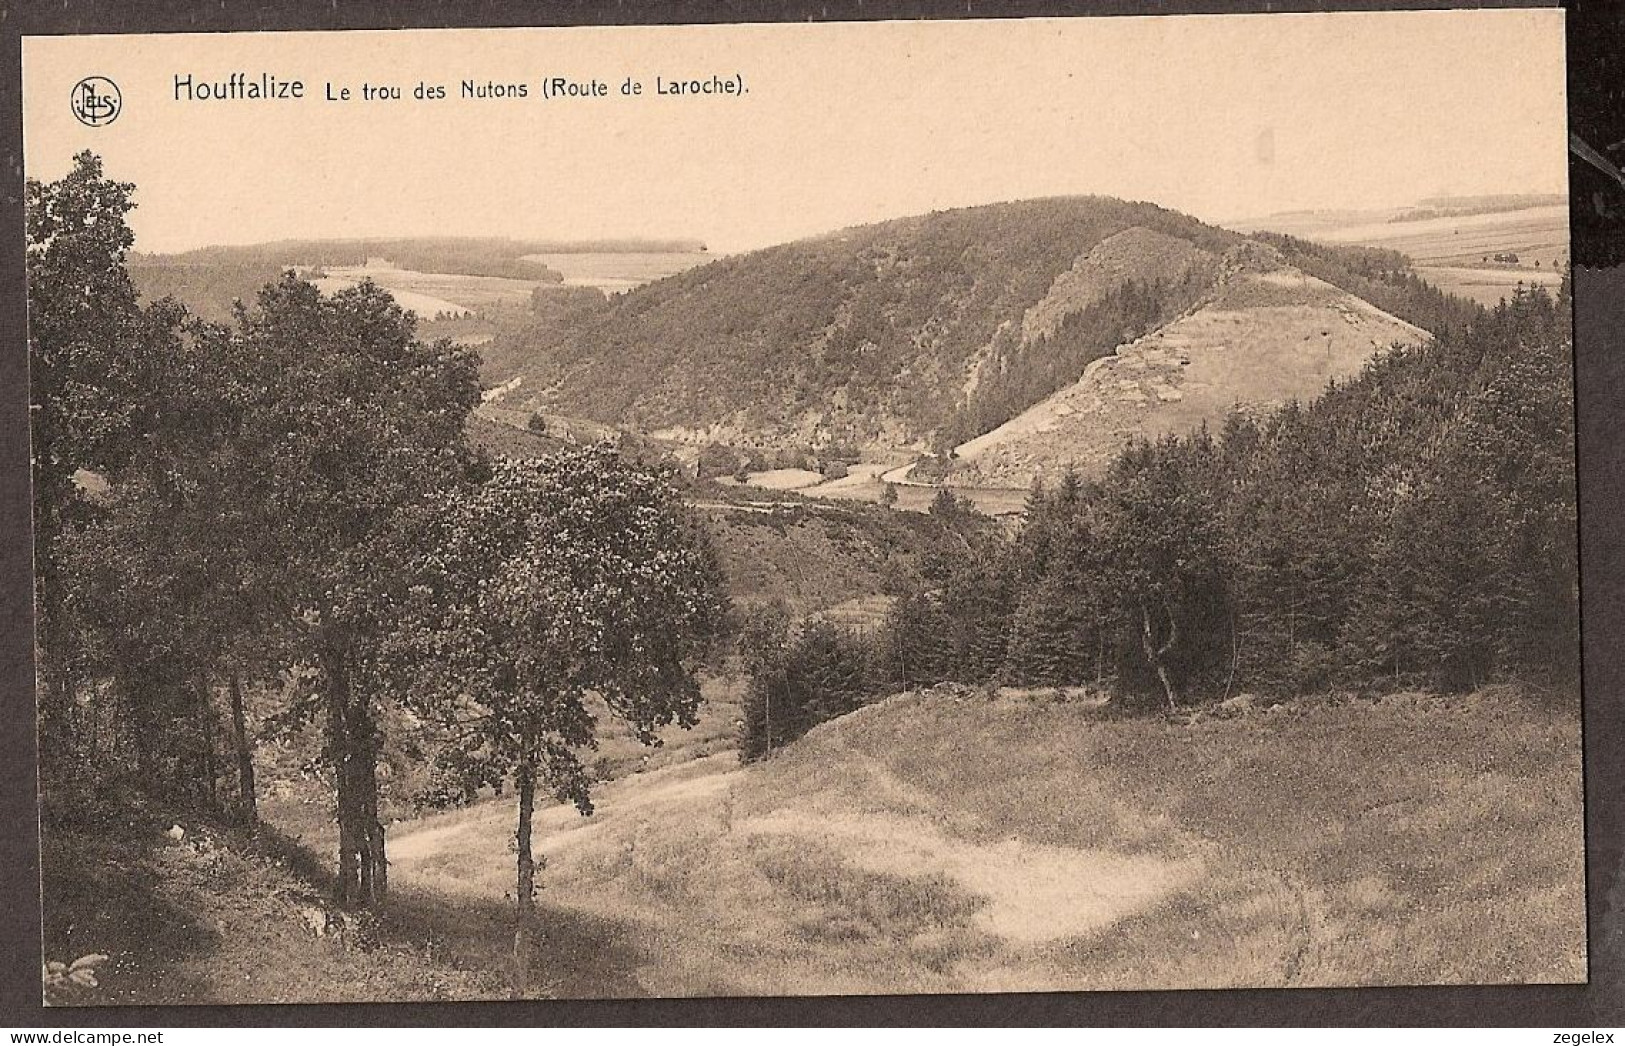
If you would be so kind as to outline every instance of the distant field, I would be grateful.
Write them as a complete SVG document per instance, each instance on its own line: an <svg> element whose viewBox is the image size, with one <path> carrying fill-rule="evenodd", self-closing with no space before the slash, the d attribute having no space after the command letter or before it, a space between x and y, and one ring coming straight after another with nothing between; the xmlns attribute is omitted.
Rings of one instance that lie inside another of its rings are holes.
<svg viewBox="0 0 1625 1046"><path fill-rule="evenodd" d="M473 312L469 307L437 297L385 285L374 278L375 282L385 289L402 309L415 313L422 319L432 318L442 314L452 317L470 316ZM361 278L327 277L310 281L324 294L330 295L357 285Z"/></svg>
<svg viewBox="0 0 1625 1046"><path fill-rule="evenodd" d="M463 315L492 305L528 302L532 291L543 283L500 277L421 272L390 267L331 267L325 270L327 278L314 281L325 294L368 278L390 292L401 306L427 318L443 312L449 315Z"/></svg>
<svg viewBox="0 0 1625 1046"><path fill-rule="evenodd" d="M1544 268L1568 254L1568 208L1548 206L1516 211L1431 219L1412 222L1366 224L1328 229L1318 237L1328 242L1357 243L1394 249L1405 253L1420 265L1481 262L1484 255L1510 251L1519 254L1522 263L1531 266L1537 258Z"/></svg>
<svg viewBox="0 0 1625 1046"><path fill-rule="evenodd" d="M789 488L806 497L877 504L882 500L886 486L881 474L897 471L898 466L891 463L860 463L850 467L847 477ZM954 496L970 503L975 510L989 516L1010 516L1024 512L1027 493L1025 489L954 487ZM902 511L927 512L940 488L934 485L900 482L892 484L895 495L894 508ZM749 485L770 488L770 484L760 480L770 473L751 474Z"/></svg>
<svg viewBox="0 0 1625 1046"><path fill-rule="evenodd" d="M1492 307L1515 290L1518 283L1556 288L1569 255L1568 207L1548 205L1507 211L1396 222L1376 219L1369 215L1302 214L1252 220L1239 227L1266 229L1329 243L1352 243L1401 251L1412 259L1420 276L1442 289ZM1518 263L1510 265L1493 262L1495 254L1517 254Z"/></svg>
<svg viewBox="0 0 1625 1046"><path fill-rule="evenodd" d="M1454 699L1403 696L1377 701L1310 701L1230 718L1116 720L1092 704L1056 703L1040 692L981 697L962 690L900 696L824 725L768 762L743 769L725 752L635 775L603 788L592 819L558 807L538 813L545 945L537 963L548 990L560 996L723 995L1539 982L1579 982L1586 976L1578 716L1503 690ZM395 829L392 877L404 894L451 899L438 927L460 962L496 965L511 942L494 913L513 876L511 803L499 802Z"/></svg>
<svg viewBox="0 0 1625 1046"><path fill-rule="evenodd" d="M1369 224L1327 230L1321 237L1330 242L1357 243L1400 250L1415 260L1418 274L1443 290L1492 306L1513 293L1519 283L1556 289L1569 254L1568 215L1566 206L1532 208L1510 212L1430 219L1412 222ZM1514 266L1487 261L1498 254L1516 254L1519 260Z"/></svg>
<svg viewBox="0 0 1625 1046"><path fill-rule="evenodd" d="M1552 269L1532 270L1523 268L1505 269L1497 268L1442 266L1418 266L1417 273L1425 280L1444 291L1468 298L1488 307L1493 307L1503 299L1513 294L1520 284L1527 287L1543 287L1555 292L1561 281L1561 272Z"/></svg>
<svg viewBox="0 0 1625 1046"><path fill-rule="evenodd" d="M761 471L749 474L747 481L749 486L770 490L803 490L822 484L824 479L821 473L807 469L788 468Z"/></svg>

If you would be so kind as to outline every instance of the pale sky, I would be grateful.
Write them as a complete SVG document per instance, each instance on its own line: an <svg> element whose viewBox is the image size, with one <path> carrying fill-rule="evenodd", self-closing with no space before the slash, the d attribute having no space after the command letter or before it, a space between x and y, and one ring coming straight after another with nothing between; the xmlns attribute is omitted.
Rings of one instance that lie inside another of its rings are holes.
<svg viewBox="0 0 1625 1046"><path fill-rule="evenodd" d="M23 40L25 158L30 177L58 178L81 148L102 154L109 176L137 184L136 249L155 252L278 239L450 235L550 238L696 237L718 251L740 250L933 209L1042 196L1093 193L1153 201L1214 222L1290 209L1390 207L1431 195L1566 191L1563 12L1546 9L768 25L54 37ZM303 101L175 101L175 76L222 82L234 72L305 82ZM125 108L105 127L82 126L68 104L76 81L97 74L118 83ZM654 80L742 76L749 93L737 97L657 98ZM544 101L538 85L552 75L605 81L611 97ZM458 99L462 79L527 84L528 99ZM327 83L359 93L363 81L402 87L401 102L325 101ZM447 86L448 100L420 103L409 97L420 82ZM642 97L619 94L628 75L645 82Z"/></svg>

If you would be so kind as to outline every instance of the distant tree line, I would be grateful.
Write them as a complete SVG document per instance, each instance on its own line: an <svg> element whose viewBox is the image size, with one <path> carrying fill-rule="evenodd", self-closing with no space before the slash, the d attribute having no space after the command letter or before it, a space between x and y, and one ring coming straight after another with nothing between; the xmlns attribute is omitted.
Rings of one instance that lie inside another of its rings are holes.
<svg viewBox="0 0 1625 1046"><path fill-rule="evenodd" d="M374 258L382 258L403 269L435 273L501 277L561 284L563 274L525 256L541 253L546 244L499 238L464 238L426 237L416 238L324 240L290 240L243 246L213 246L170 255L131 255L130 264L138 268L154 265L182 267L212 266L267 268L277 270L302 266L321 268L359 266Z"/></svg>
<svg viewBox="0 0 1625 1046"><path fill-rule="evenodd" d="M756 659L745 753L760 754L837 711L895 690L943 682L1110 686L1124 701L1167 708L1239 694L1287 695L1328 689L1464 691L1507 679L1572 690L1578 679L1578 605L1571 343L1567 281L1557 294L1521 289L1498 307L1442 327L1432 343L1393 349L1307 405L1292 403L1261 416L1233 413L1219 429L1131 445L1097 481L1067 477L1053 489L1033 488L1019 533L1006 541L995 528L962 524L960 550L927 566L917 587L897 598L883 627L866 636L817 625L772 628ZM951 498L932 512L970 518Z"/></svg>

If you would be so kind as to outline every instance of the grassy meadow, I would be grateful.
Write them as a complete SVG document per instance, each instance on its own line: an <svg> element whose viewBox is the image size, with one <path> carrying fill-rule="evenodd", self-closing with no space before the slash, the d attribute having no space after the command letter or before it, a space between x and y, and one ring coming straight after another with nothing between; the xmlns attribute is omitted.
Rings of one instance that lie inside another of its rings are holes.
<svg viewBox="0 0 1625 1046"><path fill-rule="evenodd" d="M537 991L565 996L793 994L1561 982L1586 976L1578 717L1508 688L1457 698L1316 699L1226 715L1131 720L1052 691L978 691L946 687L892 698L826 724L764 763L742 769L727 751L669 763L603 786L591 819L558 807L538 814L543 923ZM495 968L507 961L506 900L513 888L511 803L495 802L397 827L390 843L397 899L468 968Z"/></svg>

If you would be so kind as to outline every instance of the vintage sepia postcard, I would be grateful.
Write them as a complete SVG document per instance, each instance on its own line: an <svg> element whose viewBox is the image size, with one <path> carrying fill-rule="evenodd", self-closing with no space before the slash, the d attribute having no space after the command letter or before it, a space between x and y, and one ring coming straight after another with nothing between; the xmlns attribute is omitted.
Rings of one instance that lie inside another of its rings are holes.
<svg viewBox="0 0 1625 1046"><path fill-rule="evenodd" d="M1311 14L26 37L22 47L46 1002L62 1006L1573 983L1587 979L1563 11L1505 9Z"/></svg>

